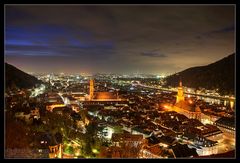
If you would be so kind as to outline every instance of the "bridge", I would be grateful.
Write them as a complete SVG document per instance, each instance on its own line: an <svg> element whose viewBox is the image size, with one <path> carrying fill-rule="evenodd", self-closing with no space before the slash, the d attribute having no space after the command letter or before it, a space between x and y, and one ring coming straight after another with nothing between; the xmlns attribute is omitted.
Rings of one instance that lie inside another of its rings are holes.
<svg viewBox="0 0 240 163"><path fill-rule="evenodd" d="M202 93L197 93L183 92L186 94L198 96L207 97L217 99L227 100L231 101L235 101L235 99L236 98L232 97L216 96L204 94ZM160 88L152 86L151 86L140 84L137 85L145 88L147 88L160 90L172 92L177 92L177 90L175 90L164 88Z"/></svg>

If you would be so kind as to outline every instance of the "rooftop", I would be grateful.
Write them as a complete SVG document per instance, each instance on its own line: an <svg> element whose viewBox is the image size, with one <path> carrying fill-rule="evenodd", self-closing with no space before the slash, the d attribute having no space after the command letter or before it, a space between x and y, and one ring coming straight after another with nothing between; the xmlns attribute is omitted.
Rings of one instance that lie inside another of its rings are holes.
<svg viewBox="0 0 240 163"><path fill-rule="evenodd" d="M124 141L142 141L143 139L143 135L136 135L125 133L113 133L112 136L112 140L113 142Z"/></svg>
<svg viewBox="0 0 240 163"><path fill-rule="evenodd" d="M185 144L183 145L178 143L178 144L173 145L172 148L173 152L176 157L176 158L189 157L194 156L198 156L197 151L196 153L196 149L192 148L190 148Z"/></svg>
<svg viewBox="0 0 240 163"><path fill-rule="evenodd" d="M220 124L227 125L225 126L235 127L235 120L232 116L232 118L224 117L222 117L215 122L215 123Z"/></svg>

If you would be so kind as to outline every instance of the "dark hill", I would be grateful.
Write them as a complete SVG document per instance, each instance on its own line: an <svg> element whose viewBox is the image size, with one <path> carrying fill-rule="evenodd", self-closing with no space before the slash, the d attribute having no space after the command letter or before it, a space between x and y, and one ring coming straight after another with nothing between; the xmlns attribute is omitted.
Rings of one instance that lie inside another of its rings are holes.
<svg viewBox="0 0 240 163"><path fill-rule="evenodd" d="M40 84L43 82L37 79L37 78L26 73L11 65L7 63L5 63L5 79L6 85L5 85L7 89L16 88L14 87L21 88L31 88L35 86L36 84Z"/></svg>
<svg viewBox="0 0 240 163"><path fill-rule="evenodd" d="M232 54L214 63L204 66L195 67L186 69L186 70L180 72L169 76L165 78L166 83L165 86L172 86L176 87L178 84L181 77L183 84L183 85L188 87L195 88L199 89L197 88L215 89L219 88L219 93L223 95L232 94L234 94L235 71L235 54Z"/></svg>

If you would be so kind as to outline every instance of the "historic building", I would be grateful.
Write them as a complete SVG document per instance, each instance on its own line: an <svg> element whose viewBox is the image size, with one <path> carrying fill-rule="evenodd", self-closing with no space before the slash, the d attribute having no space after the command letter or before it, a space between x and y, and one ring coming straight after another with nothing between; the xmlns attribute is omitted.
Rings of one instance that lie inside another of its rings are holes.
<svg viewBox="0 0 240 163"><path fill-rule="evenodd" d="M109 104L124 103L128 102L128 100L119 98L117 92L95 92L94 89L94 81L92 78L89 83L89 95L85 100L83 103L88 105L89 104Z"/></svg>
<svg viewBox="0 0 240 163"><path fill-rule="evenodd" d="M201 121L201 110L198 105L196 105L191 101L187 101L185 100L183 91L182 82L180 81L177 94L176 99L176 103L173 107L173 110L179 113L184 115L190 119L196 119L200 121Z"/></svg>
<svg viewBox="0 0 240 163"><path fill-rule="evenodd" d="M94 91L94 82L92 78L90 81L89 94L89 99L92 100L93 99Z"/></svg>
<svg viewBox="0 0 240 163"><path fill-rule="evenodd" d="M176 100L176 103L179 103L180 101L184 101L184 97L182 85L182 84L181 80L179 84Z"/></svg>

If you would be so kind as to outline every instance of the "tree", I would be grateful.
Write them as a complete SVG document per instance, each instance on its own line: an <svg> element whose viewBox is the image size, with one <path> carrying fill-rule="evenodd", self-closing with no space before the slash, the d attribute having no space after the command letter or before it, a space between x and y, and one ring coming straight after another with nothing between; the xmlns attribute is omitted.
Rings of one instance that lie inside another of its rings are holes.
<svg viewBox="0 0 240 163"><path fill-rule="evenodd" d="M5 157L10 158L26 158L33 157L32 154L30 146L29 146L31 138L28 130L23 124L19 123L16 122L12 117L6 116L6 122L5 141ZM16 149L18 150L15 150Z"/></svg>
<svg viewBox="0 0 240 163"><path fill-rule="evenodd" d="M72 146L67 146L64 150L65 153L69 154L73 154L74 152L74 150Z"/></svg>

